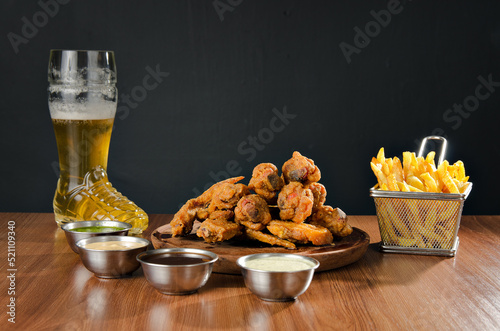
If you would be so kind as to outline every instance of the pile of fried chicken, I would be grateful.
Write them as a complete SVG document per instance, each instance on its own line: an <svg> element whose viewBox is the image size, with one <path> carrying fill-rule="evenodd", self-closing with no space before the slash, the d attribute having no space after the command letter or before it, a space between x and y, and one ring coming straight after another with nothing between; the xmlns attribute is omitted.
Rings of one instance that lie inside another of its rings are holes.
<svg viewBox="0 0 500 331"><path fill-rule="evenodd" d="M245 177L234 177L216 183L198 197L188 200L175 215L170 224L173 236L185 236L191 233L195 219L203 222L195 233L209 243L221 242L236 237L242 237L260 241L268 244L281 246L291 249L296 249L296 244L331 245L334 237L345 237L352 233L352 228L347 222L347 215L341 210L324 204L326 200L326 189L319 181L321 177L320 170L312 160L295 151L290 159L283 164L281 177L278 172L278 168L272 163L261 163L253 169L252 177L248 186L238 182Z"/></svg>

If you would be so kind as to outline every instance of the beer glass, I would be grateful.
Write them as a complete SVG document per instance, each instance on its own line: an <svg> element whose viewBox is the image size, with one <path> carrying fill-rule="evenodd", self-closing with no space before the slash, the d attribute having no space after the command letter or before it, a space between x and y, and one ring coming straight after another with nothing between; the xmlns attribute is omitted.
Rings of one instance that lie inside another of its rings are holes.
<svg viewBox="0 0 500 331"><path fill-rule="evenodd" d="M132 224L131 233L141 233L148 226L148 215L114 188L107 178L107 171L108 154L113 124L116 111L118 94L116 86L117 77L114 53L110 51L62 50L51 50L49 59L48 78L49 82L48 95L48 103L56 138L59 158L60 176L58 181L53 203L56 222L60 225L69 222L89 220L113 220L126 222Z"/></svg>

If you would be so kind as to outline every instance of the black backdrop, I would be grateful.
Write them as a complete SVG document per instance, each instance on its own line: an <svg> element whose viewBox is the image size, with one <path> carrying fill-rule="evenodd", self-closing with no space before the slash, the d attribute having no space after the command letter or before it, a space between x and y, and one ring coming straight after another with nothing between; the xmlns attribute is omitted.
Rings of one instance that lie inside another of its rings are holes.
<svg viewBox="0 0 500 331"><path fill-rule="evenodd" d="M417 151L419 140L428 135L441 134L449 139L448 161L463 160L475 186L464 208L464 214L498 214L500 147L497 133L500 101L500 3L496 1L286 1L210 0L189 1L59 0L24 1L4 0L1 4L1 113L0 211L50 212L57 178L57 150L47 104L47 62L50 48L114 50L117 59L120 101L111 142L108 169L111 183L149 213L174 213L182 202L202 191L205 185L228 174L243 174L249 179L253 167L260 162L272 162L279 166L296 150L313 159L322 171L322 182L328 189L327 203L341 208L349 214L375 214L375 208L367 190L376 182L368 163L382 145L388 156L400 156L404 150ZM150 71L158 71L158 85L146 91L143 81Z"/></svg>

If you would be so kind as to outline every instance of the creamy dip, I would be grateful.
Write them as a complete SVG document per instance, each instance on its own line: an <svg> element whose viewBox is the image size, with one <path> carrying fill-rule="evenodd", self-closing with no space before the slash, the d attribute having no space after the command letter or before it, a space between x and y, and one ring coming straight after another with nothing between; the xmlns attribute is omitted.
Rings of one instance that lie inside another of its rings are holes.
<svg viewBox="0 0 500 331"><path fill-rule="evenodd" d="M103 250L120 250L137 248L141 247L146 246L144 243L127 241L104 241L102 242L96 242L90 243L85 245L84 248L88 249Z"/></svg>
<svg viewBox="0 0 500 331"><path fill-rule="evenodd" d="M245 264L246 268L255 269L266 271L297 271L309 269L314 268L315 264L311 262L302 260L298 260L293 258L281 257L265 257L261 258L258 258L246 261Z"/></svg>

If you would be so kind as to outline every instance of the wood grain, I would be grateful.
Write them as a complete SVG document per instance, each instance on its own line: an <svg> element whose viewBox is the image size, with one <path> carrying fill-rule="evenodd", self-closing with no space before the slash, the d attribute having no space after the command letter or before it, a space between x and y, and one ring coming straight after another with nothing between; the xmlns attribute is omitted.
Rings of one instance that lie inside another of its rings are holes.
<svg viewBox="0 0 500 331"><path fill-rule="evenodd" d="M259 300L246 288L240 275L213 274L206 285L196 293L188 296L166 296L155 291L146 281L140 269L129 278L104 280L96 278L82 265L77 254L73 253L66 242L63 231L57 228L52 214L0 213L1 265L0 289L2 306L0 329L81 330L289 330L363 329L382 330L410 329L417 330L439 329L450 330L491 330L500 328L500 254L497 246L500 241L500 216L463 216L459 233L461 244L454 258L383 253L378 250L379 235L376 216L350 216L350 224L367 232L373 242L359 261L344 267L315 274L309 289L294 302L272 303ZM7 322L6 305L10 297L7 293L7 240L7 221L16 221L16 325ZM171 220L172 215L151 215L150 228L142 235L148 239L153 230Z"/></svg>

